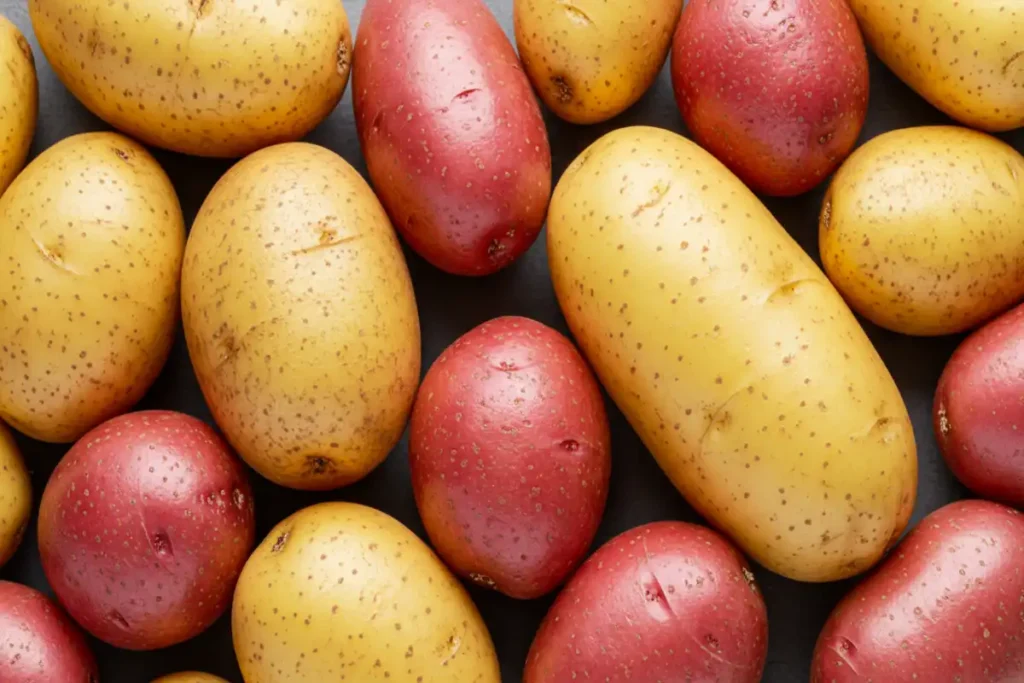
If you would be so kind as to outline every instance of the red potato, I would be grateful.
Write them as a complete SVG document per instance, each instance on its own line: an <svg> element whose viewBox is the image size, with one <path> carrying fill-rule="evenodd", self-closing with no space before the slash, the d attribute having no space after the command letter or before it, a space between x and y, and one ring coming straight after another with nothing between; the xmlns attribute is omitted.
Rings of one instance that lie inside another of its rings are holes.
<svg viewBox="0 0 1024 683"><path fill-rule="evenodd" d="M947 365L939 381L934 404L934 425L938 443L948 465L961 482L980 496L1018 506L1024 506L1024 371L1024 306L1018 306L974 333L961 344Z"/></svg>
<svg viewBox="0 0 1024 683"><path fill-rule="evenodd" d="M671 68L677 103L693 136L756 192L778 196L793 196L808 191L824 180L852 151L865 120L869 93L869 75L865 46L856 21L845 0L714 0L687 3L673 41Z"/></svg>
<svg viewBox="0 0 1024 683"><path fill-rule="evenodd" d="M586 561L561 593L542 624L528 656L523 683L562 683L585 680L612 683L703 681L721 683L758 683L766 663L768 628L765 604L743 557L723 537L705 527L679 522L661 522L635 528L611 540Z"/></svg>
<svg viewBox="0 0 1024 683"><path fill-rule="evenodd" d="M43 594L29 587L0 580L0 681L23 683L99 683L96 661L82 634L65 614Z"/></svg>
<svg viewBox="0 0 1024 683"><path fill-rule="evenodd" d="M812 664L811 683L947 683L1011 683L1024 680L1024 642L1021 611L1024 600L1024 518L1016 511L995 503L971 500L952 503L928 515L891 554L878 570L853 590L834 611L819 637Z"/></svg>
<svg viewBox="0 0 1024 683"><path fill-rule="evenodd" d="M417 253L442 270L459 275L487 275L507 266L530 247L542 227L551 193L551 153L539 106L513 47L481 0L368 0L362 15L356 43L353 76L354 111L362 149L375 190L400 233Z"/></svg>
<svg viewBox="0 0 1024 683"><path fill-rule="evenodd" d="M609 426L599 386L587 365L568 338L534 320L505 316L479 326L450 345L429 370L418 393L411 419L410 459L414 491L421 516L435 549L456 572L479 584L520 599L536 598L557 588L584 557L597 531L606 502L611 466Z"/></svg>
<svg viewBox="0 0 1024 683"><path fill-rule="evenodd" d="M96 637L115 646L132 650L147 650L166 647L194 637L211 625L230 603L233 587L254 543L254 505L246 472L221 438L201 420L168 410L132 413L109 420L82 437L57 466L44 491L39 514L39 547L44 571L60 602L75 620Z"/></svg>

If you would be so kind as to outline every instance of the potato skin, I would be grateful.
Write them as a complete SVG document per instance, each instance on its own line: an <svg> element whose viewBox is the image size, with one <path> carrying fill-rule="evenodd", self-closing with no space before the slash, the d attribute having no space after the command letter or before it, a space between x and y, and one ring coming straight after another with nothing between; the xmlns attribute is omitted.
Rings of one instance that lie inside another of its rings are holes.
<svg viewBox="0 0 1024 683"><path fill-rule="evenodd" d="M724 539L706 527L679 522L656 522L627 531L608 542L586 561L560 594L542 624L529 653L523 683L553 683L589 679L612 683L697 680L724 683L758 683L767 658L768 628L766 606L744 558Z"/></svg>
<svg viewBox="0 0 1024 683"><path fill-rule="evenodd" d="M218 0L133 0L129 3L100 0L29 0L29 8L36 36L53 69L70 91L92 112L120 130L148 144L198 156L235 158L271 144L300 139L331 113L341 97L348 80L352 50L349 23L341 2L334 0L256 0L240 3Z"/></svg>
<svg viewBox="0 0 1024 683"><path fill-rule="evenodd" d="M596 534L606 503L611 468L610 433L600 389L588 366L567 338L538 322L520 317L502 317L483 324L464 335L442 353L425 377L411 415L410 464L416 502L432 544L450 567L467 579L515 598L535 599L557 588L584 557Z"/></svg>
<svg viewBox="0 0 1024 683"><path fill-rule="evenodd" d="M1019 570L1024 559L1024 520L1018 512L995 503L974 500L953 502L929 515L890 555L877 571L854 589L833 612L820 635L813 657L811 683L851 683L872 680L899 683L918 681L949 681L1007 683L1020 680L1024 669L1024 642L1020 637L1020 611L1024 598L1024 577Z"/></svg>
<svg viewBox="0 0 1024 683"><path fill-rule="evenodd" d="M38 111L38 89L34 59L29 43L14 24L0 15L0 62L6 67L0 70L0 140L0 196L4 192L25 164L35 131Z"/></svg>
<svg viewBox="0 0 1024 683"><path fill-rule="evenodd" d="M930 126L892 131L875 138L855 151L834 177L823 204L819 233L821 257L826 273L854 310L878 325L903 334L926 336L952 334L971 329L1002 312L1024 297L1024 157L1007 144L985 134L953 126Z"/></svg>
<svg viewBox="0 0 1024 683"><path fill-rule="evenodd" d="M667 57L673 33L683 5L682 0L629 0L589 4L556 0L514 0L515 36L524 67L541 98L554 113L571 123L590 124L606 121L631 107L653 84Z"/></svg>
<svg viewBox="0 0 1024 683"><path fill-rule="evenodd" d="M39 516L39 550L45 574L56 595L74 619L97 638L123 649L150 650L171 646L195 636L211 625L227 608L237 578L253 545L255 524L252 493L243 466L211 428L196 418L169 411L145 411L116 417L81 438L58 464L43 493Z"/></svg>
<svg viewBox="0 0 1024 683"><path fill-rule="evenodd" d="M320 683L342 677L362 683L414 683L428 681L457 681L461 683L500 683L500 673L489 633L464 588L421 540L394 518L376 510L352 503L334 502L315 505L295 513L273 529L247 562L234 597L232 624L235 651L246 683L273 683L280 680L280 671L288 672L288 683Z"/></svg>
<svg viewBox="0 0 1024 683"><path fill-rule="evenodd" d="M487 275L508 266L531 246L542 227L551 191L551 156L546 129L537 102L515 52L496 20L481 0L367 0L360 22L353 76L353 102L358 133L374 188L402 236L416 252L439 269L458 275Z"/></svg>
<svg viewBox="0 0 1024 683"><path fill-rule="evenodd" d="M174 338L178 317L179 276L185 240L184 222L173 186L161 167L140 144L114 133L87 133L66 138L43 152L23 171L0 200L0 264L0 340L11 361L0 365L0 418L29 437L48 442L70 442L110 417L127 411L144 395L163 367Z"/></svg>
<svg viewBox="0 0 1024 683"><path fill-rule="evenodd" d="M32 491L30 477L16 443L6 427L0 422L0 569L9 561L18 548L22 540L32 512Z"/></svg>
<svg viewBox="0 0 1024 683"><path fill-rule="evenodd" d="M1017 2L964 2L960 0L907 0L897 3L887 0L850 0L850 5L870 46L892 71L934 106L966 125L991 132L1008 131L1024 125L1024 53L1021 49L1024 32L1024 12Z"/></svg>
<svg viewBox="0 0 1024 683"><path fill-rule="evenodd" d="M682 14L672 47L672 75L676 99L688 128L700 144L710 151L756 192L778 196L799 195L817 186L847 157L855 145L866 117L869 94L869 77L866 50L855 19L845 0L715 0L689 3Z"/></svg>
<svg viewBox="0 0 1024 683"><path fill-rule="evenodd" d="M151 682L154 683L228 683L222 678L210 674L198 672L184 672L161 677Z"/></svg>
<svg viewBox="0 0 1024 683"><path fill-rule="evenodd" d="M556 188L548 221L548 252L555 292L574 336L600 380L669 477L690 503L764 566L787 577L805 581L829 581L851 576L873 565L905 527L915 500L917 470L916 449L909 416L892 378L855 319L822 273L749 190L712 156L681 136L656 128L636 127L614 131L594 143L569 167Z"/></svg>
<svg viewBox="0 0 1024 683"><path fill-rule="evenodd" d="M349 484L365 476L385 458L402 433L414 399L420 371L420 331L415 299L405 260L385 212L362 177L339 156L323 148L303 143L291 143L262 150L237 163L215 186L202 207L190 233L182 276L182 313L188 347L200 386L218 425L241 456L265 478L296 489L325 490Z"/></svg>

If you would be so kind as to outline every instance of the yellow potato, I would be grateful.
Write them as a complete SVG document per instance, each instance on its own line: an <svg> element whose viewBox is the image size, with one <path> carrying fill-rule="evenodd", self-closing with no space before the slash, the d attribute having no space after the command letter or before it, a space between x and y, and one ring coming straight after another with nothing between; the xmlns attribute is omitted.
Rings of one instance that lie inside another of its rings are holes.
<svg viewBox="0 0 1024 683"><path fill-rule="evenodd" d="M1010 146L986 134L959 127L939 126L897 130L878 136L857 150L837 172L826 196L821 215L819 242L823 265L830 278L855 310L882 327L911 335L943 335L969 330L1024 299L1024 158Z"/></svg>
<svg viewBox="0 0 1024 683"><path fill-rule="evenodd" d="M128 2L101 0L28 0L33 24L41 48L65 86L91 111L115 127L151 145L200 156L237 157L271 144L300 139L333 111L348 82L352 50L349 22L340 0L253 0L242 2L219 0L132 0Z"/></svg>
<svg viewBox="0 0 1024 683"><path fill-rule="evenodd" d="M549 108L562 118L574 123L589 124L610 119L634 104L652 85L665 61L683 5L683 0L514 0L515 34L520 55L527 73L539 94Z"/></svg>
<svg viewBox="0 0 1024 683"><path fill-rule="evenodd" d="M105 420L128 410L142 397L161 370L172 344L178 316L178 283L185 236L183 218L173 186L161 167L140 144L114 133L88 133L67 138L43 152L15 180L0 200L0 342L5 361L0 364L0 418L27 435L48 442L70 442Z"/></svg>
<svg viewBox="0 0 1024 683"><path fill-rule="evenodd" d="M14 555L21 542L31 514L32 491L30 478L16 444L11 434L4 425L0 422L0 568Z"/></svg>
<svg viewBox="0 0 1024 683"><path fill-rule="evenodd" d="M425 682L500 683L498 663L488 631L465 589L426 545L400 522L381 512L361 505L339 502L318 504L300 511L281 522L252 554L239 579L233 603L232 628L235 650L246 683L319 683L342 680L363 683L421 683Z"/></svg>
<svg viewBox="0 0 1024 683"><path fill-rule="evenodd" d="M912 426L896 385L856 320L820 270L745 186L706 151L676 134L653 128L624 128L600 138L567 169L554 194L548 218L548 251L555 290L566 320L606 388L666 473L690 503L765 567L802 581L832 581L853 575L875 564L904 529L915 502L917 463Z"/></svg>
<svg viewBox="0 0 1024 683"><path fill-rule="evenodd" d="M35 132L38 104L38 90L33 56L28 42L16 27L4 17L0 15L0 61L4 68L0 68L0 196L24 165Z"/></svg>
<svg viewBox="0 0 1024 683"><path fill-rule="evenodd" d="M867 41L892 71L933 105L964 124L993 132L1012 130L1024 125L1024 3L1019 0L851 0L850 5L858 19Z"/></svg>
<svg viewBox="0 0 1024 683"><path fill-rule="evenodd" d="M404 430L420 375L420 334L416 304L405 260L387 215L363 178L343 158L321 147L303 143L289 143L261 150L238 163L217 183L200 210L189 237L182 277L182 310L186 337L195 372L214 417L235 449L257 472L279 484L299 489L324 490L346 485L365 476L385 458Z"/></svg>
<svg viewBox="0 0 1024 683"><path fill-rule="evenodd" d="M154 683L228 683L225 679L210 674L198 672L184 672L161 677L151 682Z"/></svg>

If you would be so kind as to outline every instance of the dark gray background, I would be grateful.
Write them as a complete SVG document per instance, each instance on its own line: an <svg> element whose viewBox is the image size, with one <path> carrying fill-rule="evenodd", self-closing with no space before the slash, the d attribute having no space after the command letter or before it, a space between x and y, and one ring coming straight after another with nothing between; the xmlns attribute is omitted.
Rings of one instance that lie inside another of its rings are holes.
<svg viewBox="0 0 1024 683"><path fill-rule="evenodd" d="M531 317L568 333L549 282L543 234L526 256L501 274L472 281L444 275L407 250L421 317L424 371L448 344L478 324L496 316L513 314ZM920 485L914 520L966 493L942 463L931 429L930 408L937 378L959 338L919 340L865 326L899 385L912 416L919 447ZM800 683L808 680L810 659L817 634L835 603L853 584L801 585L759 569L756 576L767 600L770 622L770 650L764 680L768 683ZM669 483L614 405L608 402L613 438L614 470L607 510L595 544L640 524L663 519L700 520ZM277 522L297 509L325 500L351 500L387 511L425 538L413 500L407 463L407 442L404 438L388 460L363 482L330 494L310 494L281 489L253 474L259 539ZM103 683L144 683L160 675L188 669L204 670L241 683L232 648L228 614L212 628L192 641L163 651L142 653L120 651L93 640ZM40 117L32 156L68 135L108 128L73 99L48 66L32 33L25 0L0 0L0 11L17 24L33 44L39 73ZM591 127L570 126L546 112L556 179L577 154L605 132L625 125L646 124L684 132L666 67L654 87L638 104L611 122ZM520 603L489 592L470 589L495 639L505 683L518 683L529 646L552 598ZM870 110L861 142L893 128L949 122L872 57ZM139 408L175 409L212 421L190 367L185 342L180 332L168 365ZM174 183L189 225L210 188L230 164L155 151ZM817 223L824 187L796 199L765 201L775 215L817 261ZM353 119L349 92L334 112L308 139L338 152L365 175ZM34 520L21 549L0 575L50 592L38 560ZM36 501L65 447L42 444L18 437L32 475ZM511 38L512 0L486 0ZM364 0L343 0L354 30L358 25ZM1001 137L1024 152L1024 129Z"/></svg>

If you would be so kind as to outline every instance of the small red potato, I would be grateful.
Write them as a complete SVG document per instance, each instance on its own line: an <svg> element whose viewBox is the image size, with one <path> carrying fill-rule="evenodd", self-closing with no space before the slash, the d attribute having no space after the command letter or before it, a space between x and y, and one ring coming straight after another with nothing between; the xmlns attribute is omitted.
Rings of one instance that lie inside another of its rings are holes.
<svg viewBox="0 0 1024 683"><path fill-rule="evenodd" d="M717 683L759 683L766 662L768 629L765 604L744 558L730 543L709 528L681 522L660 522L639 527L615 537L586 561L561 593L542 624L528 656L523 683L563 683L586 680L607 683L710 681Z"/></svg>
<svg viewBox="0 0 1024 683"><path fill-rule="evenodd" d="M588 366L568 339L540 323L521 317L503 317L480 325L447 348L426 374L411 415L410 460L416 502L432 543L449 566L464 577L515 598L532 599L556 589L585 556L597 530L605 507L611 466L609 429L600 389Z"/></svg>
<svg viewBox="0 0 1024 683"><path fill-rule="evenodd" d="M210 626L229 605L235 583L254 543L254 506L246 471L213 429L194 417L168 411L145 411L119 416L97 427L77 442L58 465L44 490L39 516L39 546L43 569L60 602L80 625L99 639L117 647L136 651L167 647L196 636Z"/></svg>
<svg viewBox="0 0 1024 683"><path fill-rule="evenodd" d="M837 606L819 637L812 664L811 683L939 683L1009 683L1024 680L1024 640L1021 636L1021 606L1024 602L1024 517L1014 510L992 502L972 500L952 503L928 515L891 554L878 570L858 586Z"/></svg>

